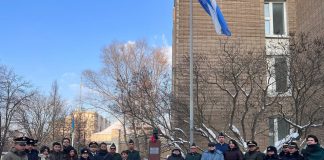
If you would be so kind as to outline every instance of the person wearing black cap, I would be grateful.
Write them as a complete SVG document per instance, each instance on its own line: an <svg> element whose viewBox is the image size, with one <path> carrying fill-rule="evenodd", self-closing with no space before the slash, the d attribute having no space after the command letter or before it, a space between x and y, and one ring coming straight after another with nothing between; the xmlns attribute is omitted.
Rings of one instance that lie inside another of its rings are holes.
<svg viewBox="0 0 324 160"><path fill-rule="evenodd" d="M81 149L81 155L79 159L80 160L90 160L89 153L90 155L90 151L86 148L82 148L84 149Z"/></svg>
<svg viewBox="0 0 324 160"><path fill-rule="evenodd" d="M272 146L268 146L266 151L266 155L265 160L279 160L279 156L278 156L276 147Z"/></svg>
<svg viewBox="0 0 324 160"><path fill-rule="evenodd" d="M320 147L320 145L318 139L315 135L308 135L306 139L307 141L306 140L307 145L306 149L303 149L302 151L303 157L304 155L305 160L324 160L324 149Z"/></svg>
<svg viewBox="0 0 324 160"><path fill-rule="evenodd" d="M28 157L25 151L26 141L27 143L28 138L26 137L19 137L14 139L14 145L12 149L6 154L2 157L2 160L28 160Z"/></svg>
<svg viewBox="0 0 324 160"><path fill-rule="evenodd" d="M222 151L223 155L228 149L228 145L229 144L225 143L225 136L223 132L220 132L218 136L218 143L216 145L217 150L218 150Z"/></svg>
<svg viewBox="0 0 324 160"><path fill-rule="evenodd" d="M288 149L289 151L287 155L281 158L283 159L280 160L304 160L304 156L303 158L299 153L299 149L297 143L293 142L292 142L290 144L289 142Z"/></svg>
<svg viewBox="0 0 324 160"><path fill-rule="evenodd" d="M247 144L249 151L245 153L244 158L244 160L263 160L265 156L264 154L259 151L258 152L258 147L256 142L254 141L248 141Z"/></svg>
<svg viewBox="0 0 324 160"><path fill-rule="evenodd" d="M88 146L90 151L89 156L91 160L94 160L94 158L97 154L98 148L98 143L94 141L93 141L89 143Z"/></svg>
<svg viewBox="0 0 324 160"><path fill-rule="evenodd" d="M184 160L183 156L182 158L181 150L178 148L176 148L172 150L171 155L166 159L169 160Z"/></svg>
<svg viewBox="0 0 324 160"><path fill-rule="evenodd" d="M113 142L110 146L109 150L110 150L109 154L112 156L112 160L121 160L122 158L120 154L116 152L116 146Z"/></svg>
<svg viewBox="0 0 324 160"><path fill-rule="evenodd" d="M185 160L201 160L201 154L197 152L197 147L194 142L193 144L192 142L192 144L190 148L190 152L188 153L187 154L185 158Z"/></svg>
<svg viewBox="0 0 324 160"><path fill-rule="evenodd" d="M243 154L240 150L238 144L235 140L231 139L230 141L229 139L229 146L227 151L225 151L224 155L224 159L227 160L243 160Z"/></svg>
<svg viewBox="0 0 324 160"><path fill-rule="evenodd" d="M213 142L209 142L208 145L208 150L207 150L204 152L203 152L201 160L224 160L224 156L222 152L218 150L217 151L215 146L217 145Z"/></svg>
<svg viewBox="0 0 324 160"><path fill-rule="evenodd" d="M282 150L279 154L279 158L281 159L287 155L289 154L288 144L286 141L283 145Z"/></svg>
<svg viewBox="0 0 324 160"><path fill-rule="evenodd" d="M134 142L131 138L128 143L128 151L127 149L128 153L128 160L140 160L141 158L140 159L140 155L139 151L135 150L134 147Z"/></svg>
<svg viewBox="0 0 324 160"><path fill-rule="evenodd" d="M26 151L28 158L28 160L38 160L38 156L39 152L35 149L36 143L39 141L37 140L36 140L29 138L26 143L25 151Z"/></svg>

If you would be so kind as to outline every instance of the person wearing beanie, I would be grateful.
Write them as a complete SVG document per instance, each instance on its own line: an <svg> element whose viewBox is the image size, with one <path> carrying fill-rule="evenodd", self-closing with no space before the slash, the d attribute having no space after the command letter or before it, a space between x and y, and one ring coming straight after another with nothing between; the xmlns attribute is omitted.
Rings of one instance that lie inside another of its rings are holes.
<svg viewBox="0 0 324 160"><path fill-rule="evenodd" d="M289 155L289 151L288 146L289 145L286 141L283 145L282 150L279 154L279 158L281 159L287 155Z"/></svg>
<svg viewBox="0 0 324 160"><path fill-rule="evenodd" d="M227 152L226 150L224 154L224 159L227 160L243 160L243 154L240 150L238 144L235 140L231 139L228 144L229 144Z"/></svg>
<svg viewBox="0 0 324 160"><path fill-rule="evenodd" d="M121 160L122 158L120 154L116 152L116 145L113 143L112 143L109 149L110 150L109 154L112 156L112 160Z"/></svg>
<svg viewBox="0 0 324 160"><path fill-rule="evenodd" d="M299 154L299 149L297 143L293 142L290 142L288 146L289 154L288 154L281 159L284 160L304 160L304 157Z"/></svg>
<svg viewBox="0 0 324 160"><path fill-rule="evenodd" d="M279 156L278 156L276 147L272 146L268 146L266 152L265 160L279 160Z"/></svg>
<svg viewBox="0 0 324 160"><path fill-rule="evenodd" d="M209 144L208 142L208 150L207 150L204 152L203 152L201 160L224 160L224 156L222 152L216 149L216 144L214 142L210 142Z"/></svg>
<svg viewBox="0 0 324 160"><path fill-rule="evenodd" d="M197 152L197 147L195 143L192 143L191 147L190 148L190 152L188 153L187 154L185 158L185 160L201 160L201 154Z"/></svg>
<svg viewBox="0 0 324 160"><path fill-rule="evenodd" d="M244 154L244 160L264 160L265 155L259 151L258 152L258 147L256 142L254 141L248 141L247 144L249 151Z"/></svg>
<svg viewBox="0 0 324 160"><path fill-rule="evenodd" d="M141 160L139 151L135 150L134 147L134 142L131 138L128 143L128 151L127 149L128 155L128 160Z"/></svg>
<svg viewBox="0 0 324 160"><path fill-rule="evenodd" d="M184 160L183 156L182 158L181 150L177 148L176 148L172 150L171 155L166 159L169 160Z"/></svg>
<svg viewBox="0 0 324 160"><path fill-rule="evenodd" d="M304 148L302 151L302 155L304 156L305 160L324 160L324 149L320 147L320 145L318 139L315 135L308 135L306 139L307 146L305 150Z"/></svg>

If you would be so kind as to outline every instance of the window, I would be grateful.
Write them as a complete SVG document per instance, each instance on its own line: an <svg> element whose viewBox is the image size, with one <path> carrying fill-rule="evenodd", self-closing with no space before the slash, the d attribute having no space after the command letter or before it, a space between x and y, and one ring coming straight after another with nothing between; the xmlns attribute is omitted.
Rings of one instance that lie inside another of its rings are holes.
<svg viewBox="0 0 324 160"><path fill-rule="evenodd" d="M270 96L283 95L289 95L289 78L288 80L289 73L288 66L289 68L287 56L283 55L273 55L268 58L269 73L268 78L269 82L269 92Z"/></svg>
<svg viewBox="0 0 324 160"><path fill-rule="evenodd" d="M290 134L290 128L289 123L287 123L284 119L277 117L270 117L269 120L269 134L270 138L269 139L269 143L270 145L274 145L275 143L276 142L281 140L286 137L286 136Z"/></svg>
<svg viewBox="0 0 324 160"><path fill-rule="evenodd" d="M279 1L277 0L273 2L269 1L266 1L264 4L264 8L265 28L265 32L266 36L286 35L287 35L286 25L286 21L285 2L283 1Z"/></svg>

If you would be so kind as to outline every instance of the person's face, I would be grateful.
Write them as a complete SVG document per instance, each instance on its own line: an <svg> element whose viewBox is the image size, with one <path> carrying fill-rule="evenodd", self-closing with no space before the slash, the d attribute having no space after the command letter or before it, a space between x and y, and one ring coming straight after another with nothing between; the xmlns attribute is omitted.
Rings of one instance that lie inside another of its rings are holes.
<svg viewBox="0 0 324 160"><path fill-rule="evenodd" d="M64 139L63 142L63 146L69 146L70 145L70 141L68 139Z"/></svg>
<svg viewBox="0 0 324 160"><path fill-rule="evenodd" d="M256 146L252 145L251 145L249 146L248 147L249 151L255 151L256 150Z"/></svg>
<svg viewBox="0 0 324 160"><path fill-rule="evenodd" d="M292 154L296 152L297 151L299 151L294 147L289 147L288 150L290 154Z"/></svg>
<svg viewBox="0 0 324 160"><path fill-rule="evenodd" d="M107 145L103 144L101 145L100 146L100 150L107 150Z"/></svg>
<svg viewBox="0 0 324 160"><path fill-rule="evenodd" d="M133 143L129 143L128 147L129 147L130 150L133 150L134 148L134 144Z"/></svg>
<svg viewBox="0 0 324 160"><path fill-rule="evenodd" d="M309 137L308 139L307 137L307 145L317 144L317 142L315 142L314 138Z"/></svg>
<svg viewBox="0 0 324 160"><path fill-rule="evenodd" d="M24 151L26 148L26 144L22 143L19 143L15 144L15 149L19 151Z"/></svg>
<svg viewBox="0 0 324 160"><path fill-rule="evenodd" d="M91 145L90 148L89 148L92 153L96 152L98 148L97 145Z"/></svg>
<svg viewBox="0 0 324 160"><path fill-rule="evenodd" d="M193 146L190 148L191 153L196 153L197 151L197 147Z"/></svg>
<svg viewBox="0 0 324 160"><path fill-rule="evenodd" d="M61 150L61 146L59 145L55 145L54 144L53 149L55 152L59 152Z"/></svg>
<svg viewBox="0 0 324 160"><path fill-rule="evenodd" d="M274 151L268 151L267 154L269 156L271 156L275 154Z"/></svg>
<svg viewBox="0 0 324 160"><path fill-rule="evenodd" d="M116 153L116 148L110 148L110 152L112 153Z"/></svg>
<svg viewBox="0 0 324 160"><path fill-rule="evenodd" d="M179 150L174 150L172 153L176 155L179 155L180 154Z"/></svg>
<svg viewBox="0 0 324 160"><path fill-rule="evenodd" d="M74 154L76 154L74 150L71 150L69 153L69 155L72 157L76 155Z"/></svg>
<svg viewBox="0 0 324 160"><path fill-rule="evenodd" d="M121 155L123 159L127 159L128 158L128 154L124 153L121 154Z"/></svg>
<svg viewBox="0 0 324 160"><path fill-rule="evenodd" d="M44 155L48 155L49 153L50 152L46 149L45 149L42 154Z"/></svg>
<svg viewBox="0 0 324 160"><path fill-rule="evenodd" d="M208 146L208 150L210 151L215 150L215 146Z"/></svg>
<svg viewBox="0 0 324 160"><path fill-rule="evenodd" d="M219 136L218 139L219 143L223 144L225 141L225 137L223 136Z"/></svg>
<svg viewBox="0 0 324 160"><path fill-rule="evenodd" d="M83 158L88 158L89 156L89 154L87 153L82 153L81 156Z"/></svg>
<svg viewBox="0 0 324 160"><path fill-rule="evenodd" d="M283 151L287 153L288 152L289 152L288 146L283 146Z"/></svg>
<svg viewBox="0 0 324 160"><path fill-rule="evenodd" d="M32 148L34 147L30 144L27 144L25 147L25 149L30 150L34 149Z"/></svg>
<svg viewBox="0 0 324 160"><path fill-rule="evenodd" d="M229 147L232 149L235 148L235 144L230 141L229 143Z"/></svg>

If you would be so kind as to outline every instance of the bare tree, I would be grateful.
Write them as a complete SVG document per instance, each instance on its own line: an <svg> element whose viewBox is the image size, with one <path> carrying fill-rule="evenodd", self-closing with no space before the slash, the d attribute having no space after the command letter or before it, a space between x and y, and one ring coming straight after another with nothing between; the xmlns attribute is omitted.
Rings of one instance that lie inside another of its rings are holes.
<svg viewBox="0 0 324 160"><path fill-rule="evenodd" d="M9 133L13 126L13 117L15 116L16 112L21 106L25 105L27 101L31 98L34 93L34 92L30 90L31 86L30 83L27 82L17 75L11 70L9 69L5 66L0 66L0 99L1 121L0 144L0 153L2 153L3 149L3 148L8 142L9 137L8 133Z"/></svg>

